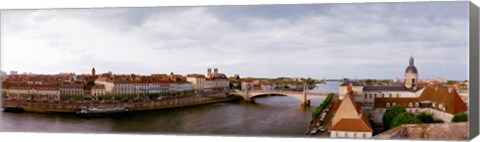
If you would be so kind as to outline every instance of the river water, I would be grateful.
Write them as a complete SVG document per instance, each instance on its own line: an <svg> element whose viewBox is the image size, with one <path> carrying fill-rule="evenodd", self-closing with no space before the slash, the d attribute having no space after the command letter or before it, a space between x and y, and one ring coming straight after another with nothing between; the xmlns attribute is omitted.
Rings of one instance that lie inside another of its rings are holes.
<svg viewBox="0 0 480 142"><path fill-rule="evenodd" d="M229 102L187 107L140 112L135 112L131 116L110 118L98 118L88 119L75 117L75 114L65 114L51 113L47 114L37 113L13 113L1 112L1 131L20 132L41 132L72 133L128 133L151 134L219 135L258 136L298 136L303 137L311 119L311 111L323 101L322 99L312 99L310 107L301 107L299 100L286 96L269 96L255 99L255 103L235 102ZM332 92L337 93L340 82L327 82L327 84L318 84L316 88L309 91L325 93Z"/></svg>

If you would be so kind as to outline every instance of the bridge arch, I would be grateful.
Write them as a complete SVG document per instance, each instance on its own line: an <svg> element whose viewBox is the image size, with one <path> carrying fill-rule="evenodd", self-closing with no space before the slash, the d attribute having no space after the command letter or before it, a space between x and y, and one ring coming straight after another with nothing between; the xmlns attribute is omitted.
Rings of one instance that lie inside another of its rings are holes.
<svg viewBox="0 0 480 142"><path fill-rule="evenodd" d="M253 102L255 98L262 96L272 96L276 95L283 96L288 96L292 98L294 98L300 101L302 105L307 106L310 104L310 100L314 98L320 98L325 99L326 95L327 94L313 93L308 93L292 91L245 91L237 91L229 94L230 95L238 96L242 97L245 101L249 102Z"/></svg>

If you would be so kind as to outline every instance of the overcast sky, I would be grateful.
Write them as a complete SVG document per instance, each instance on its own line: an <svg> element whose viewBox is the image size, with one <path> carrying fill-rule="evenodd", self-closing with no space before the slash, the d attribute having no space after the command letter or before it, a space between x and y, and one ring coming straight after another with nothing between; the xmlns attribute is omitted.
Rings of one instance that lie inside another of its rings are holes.
<svg viewBox="0 0 480 142"><path fill-rule="evenodd" d="M388 79L403 77L410 55L413 55L421 79L441 78L463 80L468 78L468 2L426 2L421 3L390 3L342 4L282 5L240 6L123 8L89 9L21 10L10 10L1 12L2 71L16 70L20 72L45 73L52 74L62 72L89 73L93 66L98 72L129 73L148 74L173 72L177 74L201 73L205 74L208 67L216 68L229 76L238 74L242 77L288 77L339 78L346 77Z"/></svg>

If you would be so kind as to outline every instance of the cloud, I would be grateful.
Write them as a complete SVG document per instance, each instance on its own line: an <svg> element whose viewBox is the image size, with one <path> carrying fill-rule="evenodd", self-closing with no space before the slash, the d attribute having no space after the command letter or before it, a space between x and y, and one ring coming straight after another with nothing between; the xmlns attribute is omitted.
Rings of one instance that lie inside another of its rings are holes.
<svg viewBox="0 0 480 142"><path fill-rule="evenodd" d="M329 78L339 78L344 75L362 78L389 78L402 77L404 69L407 65L410 54L414 55L421 77L432 78L439 76L454 79L466 79L468 46L468 12L465 8L468 2L432 2L430 3L391 3L345 4L279 5L247 6L183 7L89 9L2 11L2 27L3 69L42 73L71 72L88 72L93 65L99 72L111 70L115 73L139 73L144 74L173 72L184 74L205 72L207 67L217 67L228 75L239 74L243 76L269 77L286 76L302 77L325 76Z"/></svg>

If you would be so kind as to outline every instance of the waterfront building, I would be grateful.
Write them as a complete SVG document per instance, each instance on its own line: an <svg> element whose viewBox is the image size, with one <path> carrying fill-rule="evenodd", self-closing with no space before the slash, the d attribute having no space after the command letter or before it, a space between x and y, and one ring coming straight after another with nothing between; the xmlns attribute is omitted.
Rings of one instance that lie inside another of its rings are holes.
<svg viewBox="0 0 480 142"><path fill-rule="evenodd" d="M61 83L59 86L60 94L63 95L67 94L70 95L77 95L86 94L84 90L84 84L80 82L81 83L70 83L66 82L68 83Z"/></svg>
<svg viewBox="0 0 480 142"><path fill-rule="evenodd" d="M204 86L205 87L204 90L208 92L209 91L213 90L214 86L215 88L215 83L214 79L210 78L206 78Z"/></svg>
<svg viewBox="0 0 480 142"><path fill-rule="evenodd" d="M264 91L268 91L275 90L276 86L275 84L268 80L262 80L260 84L261 90Z"/></svg>
<svg viewBox="0 0 480 142"><path fill-rule="evenodd" d="M19 84L10 84L4 83L2 87L3 91L4 91L8 94L13 94L17 95L24 94L32 94L49 95L50 98L57 100L60 98L60 90L58 85L39 85Z"/></svg>
<svg viewBox="0 0 480 142"><path fill-rule="evenodd" d="M92 87L91 90L91 95L95 97L102 96L106 94L105 87L105 85L96 85Z"/></svg>
<svg viewBox="0 0 480 142"><path fill-rule="evenodd" d="M186 80L192 84L192 89L196 91L197 92L199 92L203 91L205 87L205 83L206 79L204 75L200 74L189 74L186 79L188 79Z"/></svg>
<svg viewBox="0 0 480 142"><path fill-rule="evenodd" d="M186 81L186 78L180 75L176 75L172 73L169 75L160 74L156 74L148 76L134 75L136 74L126 75L114 75L110 73L106 73L101 75L96 81L95 79L95 84L104 85L106 94L147 94L151 93L172 92L191 90L192 88L192 84Z"/></svg>
<svg viewBox="0 0 480 142"><path fill-rule="evenodd" d="M368 118L364 113L361 103L356 102L353 96L353 85L349 85L347 88L347 92L344 96L343 100L337 102L336 110L335 114L332 120L332 127L330 135L331 138L368 138L372 137L373 130L370 123L369 124Z"/></svg>
<svg viewBox="0 0 480 142"><path fill-rule="evenodd" d="M169 92L178 92L192 90L192 84L188 82L184 81L177 81L175 82L170 82L169 85Z"/></svg>
<svg viewBox="0 0 480 142"><path fill-rule="evenodd" d="M253 81L249 80L243 80L241 83L241 90L244 91L254 89L252 88L254 85Z"/></svg>
<svg viewBox="0 0 480 142"><path fill-rule="evenodd" d="M212 75L211 70L211 68L208 68L207 71L207 77L205 80L204 88L206 91L217 90L225 90L229 88L229 81L226 75L222 73L219 73L217 68L214 68L214 71Z"/></svg>

